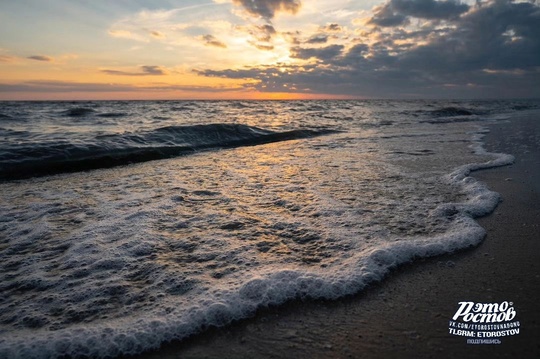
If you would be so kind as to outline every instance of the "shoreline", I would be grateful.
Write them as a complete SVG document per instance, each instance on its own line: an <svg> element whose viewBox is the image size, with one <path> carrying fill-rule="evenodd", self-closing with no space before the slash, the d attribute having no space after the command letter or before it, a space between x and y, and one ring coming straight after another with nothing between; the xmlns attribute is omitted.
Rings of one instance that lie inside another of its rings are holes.
<svg viewBox="0 0 540 359"><path fill-rule="evenodd" d="M373 358L462 357L466 358L487 357L500 358L505 357L540 358L540 315L534 294L540 292L540 134L538 120L522 116L511 119L511 123L499 122L488 126L489 132L483 140L486 151L509 153L516 157L514 165L476 171L470 175L487 184L488 188L501 194L503 201L490 215L475 220L487 230L487 236L479 246L456 253L416 261L397 268L381 282L374 284L359 294L334 301L320 301L292 302L276 308L262 309L256 316L222 328L209 330L184 341L165 344L158 350L142 354L137 358L275 358L298 357L323 358ZM513 301L521 327L520 334L503 338L500 345L468 345L465 338L448 334L448 323L461 301L488 303Z"/></svg>

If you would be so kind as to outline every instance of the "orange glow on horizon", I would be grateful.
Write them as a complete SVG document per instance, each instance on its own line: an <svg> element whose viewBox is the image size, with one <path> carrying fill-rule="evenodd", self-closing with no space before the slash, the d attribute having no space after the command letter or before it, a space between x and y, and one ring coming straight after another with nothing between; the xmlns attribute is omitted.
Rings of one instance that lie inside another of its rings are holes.
<svg viewBox="0 0 540 359"><path fill-rule="evenodd" d="M356 99L357 97L350 96L344 95L322 94L291 93L273 92L254 92L257 96L253 99L262 100L321 100L348 99Z"/></svg>
<svg viewBox="0 0 540 359"><path fill-rule="evenodd" d="M8 92L0 93L0 101L90 101L94 100L98 101L113 100L320 100L359 99L357 97L342 95L294 93L243 91L219 92L155 91L148 92L143 91L139 92L19 92Z"/></svg>

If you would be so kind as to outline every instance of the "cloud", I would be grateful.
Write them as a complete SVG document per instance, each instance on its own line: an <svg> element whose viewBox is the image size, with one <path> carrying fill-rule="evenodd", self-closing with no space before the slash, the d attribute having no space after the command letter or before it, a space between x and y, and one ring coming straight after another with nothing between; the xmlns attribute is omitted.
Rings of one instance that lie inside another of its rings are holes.
<svg viewBox="0 0 540 359"><path fill-rule="evenodd" d="M274 49L274 46L269 44L267 45L255 42L249 41L250 44L256 48L260 50L266 51L270 51Z"/></svg>
<svg viewBox="0 0 540 359"><path fill-rule="evenodd" d="M395 12L392 7L390 2L375 8L375 12L373 17L369 19L368 24L385 27L392 27L406 24L408 21L407 16Z"/></svg>
<svg viewBox="0 0 540 359"><path fill-rule="evenodd" d="M143 73L151 75L165 75L168 73L167 70L159 66L141 66Z"/></svg>
<svg viewBox="0 0 540 359"><path fill-rule="evenodd" d="M277 33L275 29L272 25L266 24L264 25L259 26L255 26L252 28L256 31L250 31L250 35L251 34L259 41L265 41L267 42L271 40L273 36Z"/></svg>
<svg viewBox="0 0 540 359"><path fill-rule="evenodd" d="M296 60L295 65L289 64L263 65L240 69L198 70L200 76L251 80L250 87L262 92L292 90L296 92L384 97L540 97L540 5L529 2L516 2L508 0L490 0L466 7L457 2L441 1L408 1L407 8L399 1L392 0L373 11L380 16L385 9L391 9L392 16L378 17L379 26L354 39L342 38L340 43L317 48L291 45L289 56ZM421 23L409 23L408 18L413 15L428 20Z"/></svg>
<svg viewBox="0 0 540 359"><path fill-rule="evenodd" d="M369 24L386 27L392 27L407 24L409 17L433 20L450 19L454 19L458 17L469 10L469 5L460 3L453 0L438 1L436 0L391 0L386 3L375 8L374 16L369 20Z"/></svg>
<svg viewBox="0 0 540 359"><path fill-rule="evenodd" d="M299 38L301 35L302 34L298 31L289 31L287 32L281 32L281 36L288 42L291 44L295 45L299 45L301 43L299 39Z"/></svg>
<svg viewBox="0 0 540 359"><path fill-rule="evenodd" d="M117 70L104 69L100 71L110 75L129 76L158 76L167 75L168 71L164 68L159 66L152 66L146 65L144 66L140 66L141 70L140 72L133 72Z"/></svg>
<svg viewBox="0 0 540 359"><path fill-rule="evenodd" d="M243 88L236 86L225 87L223 86L190 86L163 84L157 84L150 86L119 84L85 83L62 81L35 81L28 81L14 84L0 83L0 92L24 92L47 93L54 93L93 92L144 92L151 91L155 92L176 91L205 92L229 92L242 90Z"/></svg>
<svg viewBox="0 0 540 359"><path fill-rule="evenodd" d="M274 18L275 14L279 12L285 12L293 14L297 13L301 7L301 0L233 0L233 3L238 6L241 6L250 14L257 17L261 17L268 20Z"/></svg>
<svg viewBox="0 0 540 359"><path fill-rule="evenodd" d="M272 25L269 24L257 25L244 26L238 25L233 28L240 32L245 33L251 36L253 40L248 40L248 43L254 47L260 50L268 51L274 49L273 39L278 33Z"/></svg>
<svg viewBox="0 0 540 359"><path fill-rule="evenodd" d="M335 23L330 23L323 27L321 27L321 30L327 32L339 32L343 30L343 29L339 24Z"/></svg>
<svg viewBox="0 0 540 359"><path fill-rule="evenodd" d="M227 48L226 44L222 42L217 40L213 35L207 34L208 35L203 35L201 38L207 46L212 46L222 48Z"/></svg>
<svg viewBox="0 0 540 359"><path fill-rule="evenodd" d="M319 48L309 48L295 47L291 48L291 58L306 59L315 58L319 60L325 61L329 61L335 58L341 54L344 48L344 45L330 45L325 47Z"/></svg>
<svg viewBox="0 0 540 359"><path fill-rule="evenodd" d="M155 38L158 39L162 39L166 37L164 34L158 31L150 31L150 35Z"/></svg>
<svg viewBox="0 0 540 359"><path fill-rule="evenodd" d="M0 55L0 62L9 63L13 62L17 59L15 57L7 55Z"/></svg>
<svg viewBox="0 0 540 359"><path fill-rule="evenodd" d="M26 58L33 60L47 62L52 62L54 59L48 56L40 55L33 55Z"/></svg>
<svg viewBox="0 0 540 359"><path fill-rule="evenodd" d="M70 53L65 54L60 54L53 58L53 57L42 55L36 55L25 57L21 57L9 55L0 55L0 63L19 63L25 60L30 60L44 62L49 62L54 63L57 65L63 65L72 60L79 58L79 55Z"/></svg>
<svg viewBox="0 0 540 359"><path fill-rule="evenodd" d="M469 5L452 0L441 1L431 0L391 0L391 3L394 9L402 14L418 18L431 19L449 19L458 17L469 10Z"/></svg>
<svg viewBox="0 0 540 359"><path fill-rule="evenodd" d="M306 42L306 43L311 44L319 44L326 43L328 40L328 35L324 34L318 34L311 36Z"/></svg>
<svg viewBox="0 0 540 359"><path fill-rule="evenodd" d="M530 3L517 3L510 1L497 0L481 4L462 17L455 27L431 40L428 44L414 48L400 56L399 61L400 65L416 69L424 68L430 71L440 73L450 73L488 69L532 69L540 67L540 15L540 6ZM433 61L439 63L434 66Z"/></svg>
<svg viewBox="0 0 540 359"><path fill-rule="evenodd" d="M22 83L12 84L0 84L0 92L109 92L128 91L133 88L128 85L102 84L100 83L81 83L58 81L27 81Z"/></svg>

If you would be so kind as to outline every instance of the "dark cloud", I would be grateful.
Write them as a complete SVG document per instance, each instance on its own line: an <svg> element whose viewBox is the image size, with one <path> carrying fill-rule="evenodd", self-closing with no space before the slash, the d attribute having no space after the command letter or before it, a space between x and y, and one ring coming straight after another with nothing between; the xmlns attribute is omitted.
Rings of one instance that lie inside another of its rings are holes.
<svg viewBox="0 0 540 359"><path fill-rule="evenodd" d="M160 39L165 38L165 35L162 33L158 31L150 31L150 35L155 38Z"/></svg>
<svg viewBox="0 0 540 359"><path fill-rule="evenodd" d="M392 7L398 12L405 15L418 18L431 19L449 19L458 17L469 10L469 6L453 0L442 1L430 0L391 0Z"/></svg>
<svg viewBox="0 0 540 359"><path fill-rule="evenodd" d="M418 8L409 8L406 13L437 20L416 29L409 27L375 28L368 43L360 43L358 39L347 46L331 45L319 48L309 48L296 45L290 49L290 57L306 60L304 65L290 65L260 66L237 70L199 70L197 74L204 76L254 80L255 84L246 85L260 91L286 91L293 88L295 92L336 94L381 97L540 97L540 6L534 3L518 2L507 0L490 0L471 6L465 13L459 3L446 1L431 8L426 5L434 2L416 2L416 6L423 4L422 11ZM404 23L409 15L401 14L404 18L385 22ZM376 10L380 15L381 7Z"/></svg>
<svg viewBox="0 0 540 359"><path fill-rule="evenodd" d="M53 60L54 59L48 56L40 55L36 55L27 57L29 59L39 61L48 62L52 62Z"/></svg>
<svg viewBox="0 0 540 359"><path fill-rule="evenodd" d="M290 55L292 58L305 59L315 58L319 60L325 61L329 61L335 58L341 54L344 48L344 45L330 45L325 47L319 48L309 48L295 47L291 48L291 53Z"/></svg>
<svg viewBox="0 0 540 359"><path fill-rule="evenodd" d="M166 75L167 73L167 71L163 68L159 66L154 66L144 65L146 66L141 66L143 73L150 75Z"/></svg>
<svg viewBox="0 0 540 359"><path fill-rule="evenodd" d="M253 40L248 41L251 45L261 50L266 50L266 51L274 49L272 42L273 37L278 33L273 26L269 24L264 25L240 26L236 26L235 29L248 34L252 36Z"/></svg>
<svg viewBox="0 0 540 359"><path fill-rule="evenodd" d="M392 7L390 2L384 5L377 7L373 17L368 21L368 24L385 27L392 27L406 24L408 21L407 16L395 12Z"/></svg>
<svg viewBox="0 0 540 359"><path fill-rule="evenodd" d="M438 36L426 45L417 47L399 56L399 63L407 68L424 69L438 73L481 70L486 69L511 70L520 68L531 70L540 66L540 6L530 3L519 3L497 0L478 7L462 17L455 29Z"/></svg>
<svg viewBox="0 0 540 359"><path fill-rule="evenodd" d="M211 70L194 70L195 73L201 76L212 77L235 79L252 79L260 81L255 86L251 84L246 85L246 88L267 92L279 92L288 91L292 88L296 88L295 79L302 76L303 71L308 71L316 67L312 65L302 66L278 63L276 66L262 66L240 69L231 69L219 71ZM298 88L294 91L303 92L309 92L309 89L303 88Z"/></svg>
<svg viewBox="0 0 540 359"><path fill-rule="evenodd" d="M250 41L249 43L256 48L260 50L266 51L270 51L274 49L274 46L270 44L259 43Z"/></svg>
<svg viewBox="0 0 540 359"><path fill-rule="evenodd" d="M351 59L356 57L358 58L362 58L369 53L369 46L365 44L357 44L353 46L347 51L346 57Z"/></svg>
<svg viewBox="0 0 540 359"><path fill-rule="evenodd" d="M431 20L454 19L458 17L469 10L469 6L453 0L438 1L436 0L391 0L376 9L374 15L369 21L370 24L386 27L392 27L407 24L409 17L427 19Z"/></svg>
<svg viewBox="0 0 540 359"><path fill-rule="evenodd" d="M324 34L318 34L311 36L306 42L306 43L313 44L319 44L326 43L328 40L328 35Z"/></svg>
<svg viewBox="0 0 540 359"><path fill-rule="evenodd" d="M140 67L142 71L138 72L134 72L105 69L100 71L110 75L129 76L159 76L166 75L168 72L163 68L159 66L152 66L146 65Z"/></svg>
<svg viewBox="0 0 540 359"><path fill-rule="evenodd" d="M268 40L274 35L276 34L276 30L275 29L272 25L268 24L264 24L266 25L256 26L256 28L259 32L260 33L264 34L269 37Z"/></svg>
<svg viewBox="0 0 540 359"><path fill-rule="evenodd" d="M323 27L321 27L321 30L327 32L339 32L343 30L343 29L339 24L335 23L330 23Z"/></svg>
<svg viewBox="0 0 540 359"><path fill-rule="evenodd" d="M235 26L235 29L250 35L253 38L247 42L252 45L252 46L260 50L269 51L274 49L273 40L274 36L278 33L274 27L270 24L265 24L263 25L239 26Z"/></svg>
<svg viewBox="0 0 540 359"><path fill-rule="evenodd" d="M227 48L226 44L216 39L213 35L208 34L201 37L205 44L205 45L210 46L218 47L223 48Z"/></svg>
<svg viewBox="0 0 540 359"><path fill-rule="evenodd" d="M252 15L263 18L269 20L273 18L277 12L286 12L294 14L300 9L301 5L301 0L233 0L233 3L236 5L242 6L246 11Z"/></svg>

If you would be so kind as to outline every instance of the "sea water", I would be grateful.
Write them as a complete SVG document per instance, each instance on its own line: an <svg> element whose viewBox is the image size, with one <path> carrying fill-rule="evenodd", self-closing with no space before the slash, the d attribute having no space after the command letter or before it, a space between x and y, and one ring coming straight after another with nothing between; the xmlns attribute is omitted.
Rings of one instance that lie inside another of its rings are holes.
<svg viewBox="0 0 540 359"><path fill-rule="evenodd" d="M486 233L473 219L491 212L500 197L469 175L473 170L512 163L511 155L487 153L480 142L490 123L509 120L518 111L539 111L539 101L192 101L0 102L0 358L32 358L68 356L100 357L139 353L171 340L185 338L213 326L221 326L254 315L259 308L297 299L318 298L332 299L359 292L370 283L382 279L390 269L414 259L446 253L478 244Z"/></svg>

